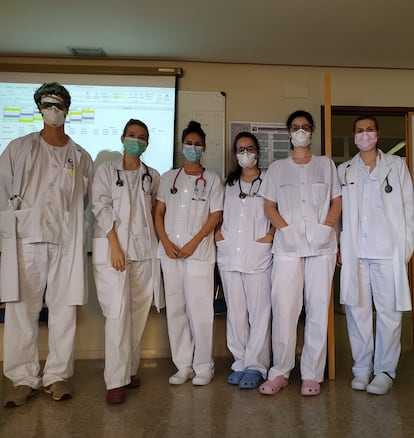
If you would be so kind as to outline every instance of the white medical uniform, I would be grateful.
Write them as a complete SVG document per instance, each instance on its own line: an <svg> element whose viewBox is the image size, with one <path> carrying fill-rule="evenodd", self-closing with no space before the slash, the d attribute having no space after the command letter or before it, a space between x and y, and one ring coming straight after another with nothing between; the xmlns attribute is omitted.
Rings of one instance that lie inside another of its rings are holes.
<svg viewBox="0 0 414 438"><path fill-rule="evenodd" d="M196 374L210 371L213 367L212 344L214 313L213 309L214 289L214 266L216 255L213 231L203 239L193 254L188 259L171 259L166 255L163 245L159 242L158 256L161 260L164 279L168 329L172 359L178 370L194 370ZM223 210L223 184L221 178L213 172L204 169L203 176L204 180L196 176L187 175L183 168L176 179L179 169L174 169L165 173L161 177L157 199L165 204L164 226L168 237L177 247L181 248L196 235L207 221L210 214ZM173 186L178 190L175 194L170 193Z"/></svg>
<svg viewBox="0 0 414 438"><path fill-rule="evenodd" d="M76 305L84 305L87 299L86 274L86 240L84 212L93 172L92 161L88 153L70 139L65 147L55 147L47 144L37 132L12 141L0 157L0 223L2 239L2 251L0 284L1 300L7 302L4 332L4 373L16 385L25 385L36 388L69 378L73 373L74 346L76 322ZM48 307L49 351L43 373L43 379L39 377L38 340L38 317L43 304L43 296Z"/></svg>
<svg viewBox="0 0 414 438"><path fill-rule="evenodd" d="M130 377L136 375L139 365L141 340L151 305L153 301L158 310L164 306L160 274L160 264L156 257L158 243L153 223L152 210L155 201L159 180L158 172L142 163L137 170L123 170L123 158L116 161L104 163L97 168L92 187L92 210L96 217L93 245L93 256L94 274L98 298L105 318L105 367L104 376L107 389L119 388L130 383ZM106 236L114 224L120 244L126 256L126 269L123 273L112 268L109 242Z"/></svg>
<svg viewBox="0 0 414 438"><path fill-rule="evenodd" d="M358 154L351 160L339 166L338 171L342 187L342 228L340 243L342 265L341 272L341 303L345 304L349 336L354 361L353 372L355 376L363 376L385 372L394 378L400 354L401 312L411 309L410 292L407 271L407 264L412 254L414 243L414 206L412 181L406 164L400 157L385 154L379 149L376 166L370 174ZM376 335L374 343L372 301L376 310ZM386 185L392 187L392 191L386 192Z"/></svg>
<svg viewBox="0 0 414 438"><path fill-rule="evenodd" d="M324 225L330 206L331 200L342 195L335 164L327 156L313 156L307 164L296 164L291 157L271 163L260 191L263 197L276 203L281 216L289 225L276 231L273 245L272 296L272 333L273 365L268 374L268 379L272 380L281 375L288 378L295 364L295 357L297 322L304 303L306 313L304 343L301 358L301 378L323 382L326 357L328 309L330 298L331 283L335 267L337 248L337 240L334 228Z"/></svg>
<svg viewBox="0 0 414 438"><path fill-rule="evenodd" d="M227 345L234 358L232 369L237 372L247 369L258 370L265 379L270 362L271 278L272 255L271 251L272 243L260 243L256 241L265 236L270 227L270 223L265 213L264 206L264 199L260 195L254 196L248 196L243 199L239 197L240 193L239 180L232 185L226 184L222 226L220 231L225 239L217 242L217 261L223 286L227 307ZM240 181L242 192L248 194L252 184ZM260 178L264 178L264 171Z"/></svg>

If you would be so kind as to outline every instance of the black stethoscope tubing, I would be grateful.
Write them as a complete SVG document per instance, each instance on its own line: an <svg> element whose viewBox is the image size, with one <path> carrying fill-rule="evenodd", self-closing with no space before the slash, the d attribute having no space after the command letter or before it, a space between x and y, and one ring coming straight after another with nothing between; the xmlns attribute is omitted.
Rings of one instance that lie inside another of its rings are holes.
<svg viewBox="0 0 414 438"><path fill-rule="evenodd" d="M344 177L344 183L341 185L344 187L346 186L356 184L353 182L349 182L348 184L347 177L347 170L351 165L352 164L348 164L345 170ZM389 184L389 180L387 175L386 177L386 184L384 189L385 193L391 193L393 189L393 187Z"/></svg>
<svg viewBox="0 0 414 438"><path fill-rule="evenodd" d="M240 199L244 199L247 197L249 197L256 196L260 188L262 181L261 175L261 171L259 168L259 172L257 176L255 177L251 183L249 193L246 193L242 191L241 184L241 176L238 181L240 193L239 192L239 197ZM251 190L254 185L254 184L257 180L259 182L259 186L256 192L252 193L251 194Z"/></svg>
<svg viewBox="0 0 414 438"><path fill-rule="evenodd" d="M144 187L144 182L146 178L148 178L150 185L148 186L151 186L152 182L152 177L149 172L148 168L141 160L141 162L144 167L145 172L144 173L141 180L141 186L143 191L146 192L147 192ZM121 180L120 174L121 170L119 169L116 170L117 174L116 186L121 187L125 186L124 185L124 182L122 178Z"/></svg>

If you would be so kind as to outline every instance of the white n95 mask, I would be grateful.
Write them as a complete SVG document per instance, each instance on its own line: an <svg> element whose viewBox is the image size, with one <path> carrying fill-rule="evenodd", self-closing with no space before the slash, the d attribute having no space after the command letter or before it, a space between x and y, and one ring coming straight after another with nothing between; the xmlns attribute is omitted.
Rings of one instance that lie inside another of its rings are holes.
<svg viewBox="0 0 414 438"><path fill-rule="evenodd" d="M310 144L311 134L310 132L306 132L305 130L301 129L297 131L292 133L291 136L291 141L294 147L305 147L309 145Z"/></svg>
<svg viewBox="0 0 414 438"><path fill-rule="evenodd" d="M65 111L63 111L59 109L54 106L51 107L42 109L41 112L44 122L48 125L54 127L58 127L63 125L65 121L66 114Z"/></svg>
<svg viewBox="0 0 414 438"><path fill-rule="evenodd" d="M251 168L255 166L257 162L256 155L255 153L247 152L248 151L240 153L239 152L236 156L239 164L242 168Z"/></svg>

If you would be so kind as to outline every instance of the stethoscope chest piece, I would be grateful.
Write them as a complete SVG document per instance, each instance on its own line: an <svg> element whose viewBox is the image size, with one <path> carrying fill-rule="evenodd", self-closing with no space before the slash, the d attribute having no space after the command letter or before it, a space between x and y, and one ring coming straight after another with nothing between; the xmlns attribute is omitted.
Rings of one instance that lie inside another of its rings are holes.
<svg viewBox="0 0 414 438"><path fill-rule="evenodd" d="M177 192L177 188L175 187L171 187L170 190L171 195L172 194L176 194Z"/></svg>
<svg viewBox="0 0 414 438"><path fill-rule="evenodd" d="M245 199L247 196L247 194L243 192L242 191L239 195L240 200L241 199Z"/></svg>
<svg viewBox="0 0 414 438"><path fill-rule="evenodd" d="M386 193L391 193L393 189L391 185L387 184L385 187L385 189L384 189Z"/></svg>

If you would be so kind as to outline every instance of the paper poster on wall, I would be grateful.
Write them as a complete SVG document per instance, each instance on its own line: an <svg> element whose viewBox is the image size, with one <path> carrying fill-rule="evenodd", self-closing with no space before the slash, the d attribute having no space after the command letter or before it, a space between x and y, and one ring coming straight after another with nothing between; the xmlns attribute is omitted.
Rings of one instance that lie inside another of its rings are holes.
<svg viewBox="0 0 414 438"><path fill-rule="evenodd" d="M271 163L276 160L288 157L290 153L290 145L288 133L285 123L271 123L261 122L240 121L236 122L230 122L230 147L232 147L234 139L238 133L243 131L252 133L258 138L260 149L259 168L268 168Z"/></svg>
<svg viewBox="0 0 414 438"><path fill-rule="evenodd" d="M178 95L178 113L176 142L175 149L176 153L175 166L181 166L183 159L181 152L181 134L191 120L199 121L206 134L206 150L201 162L207 169L215 172L224 178L225 166L225 92L210 92L180 91Z"/></svg>

